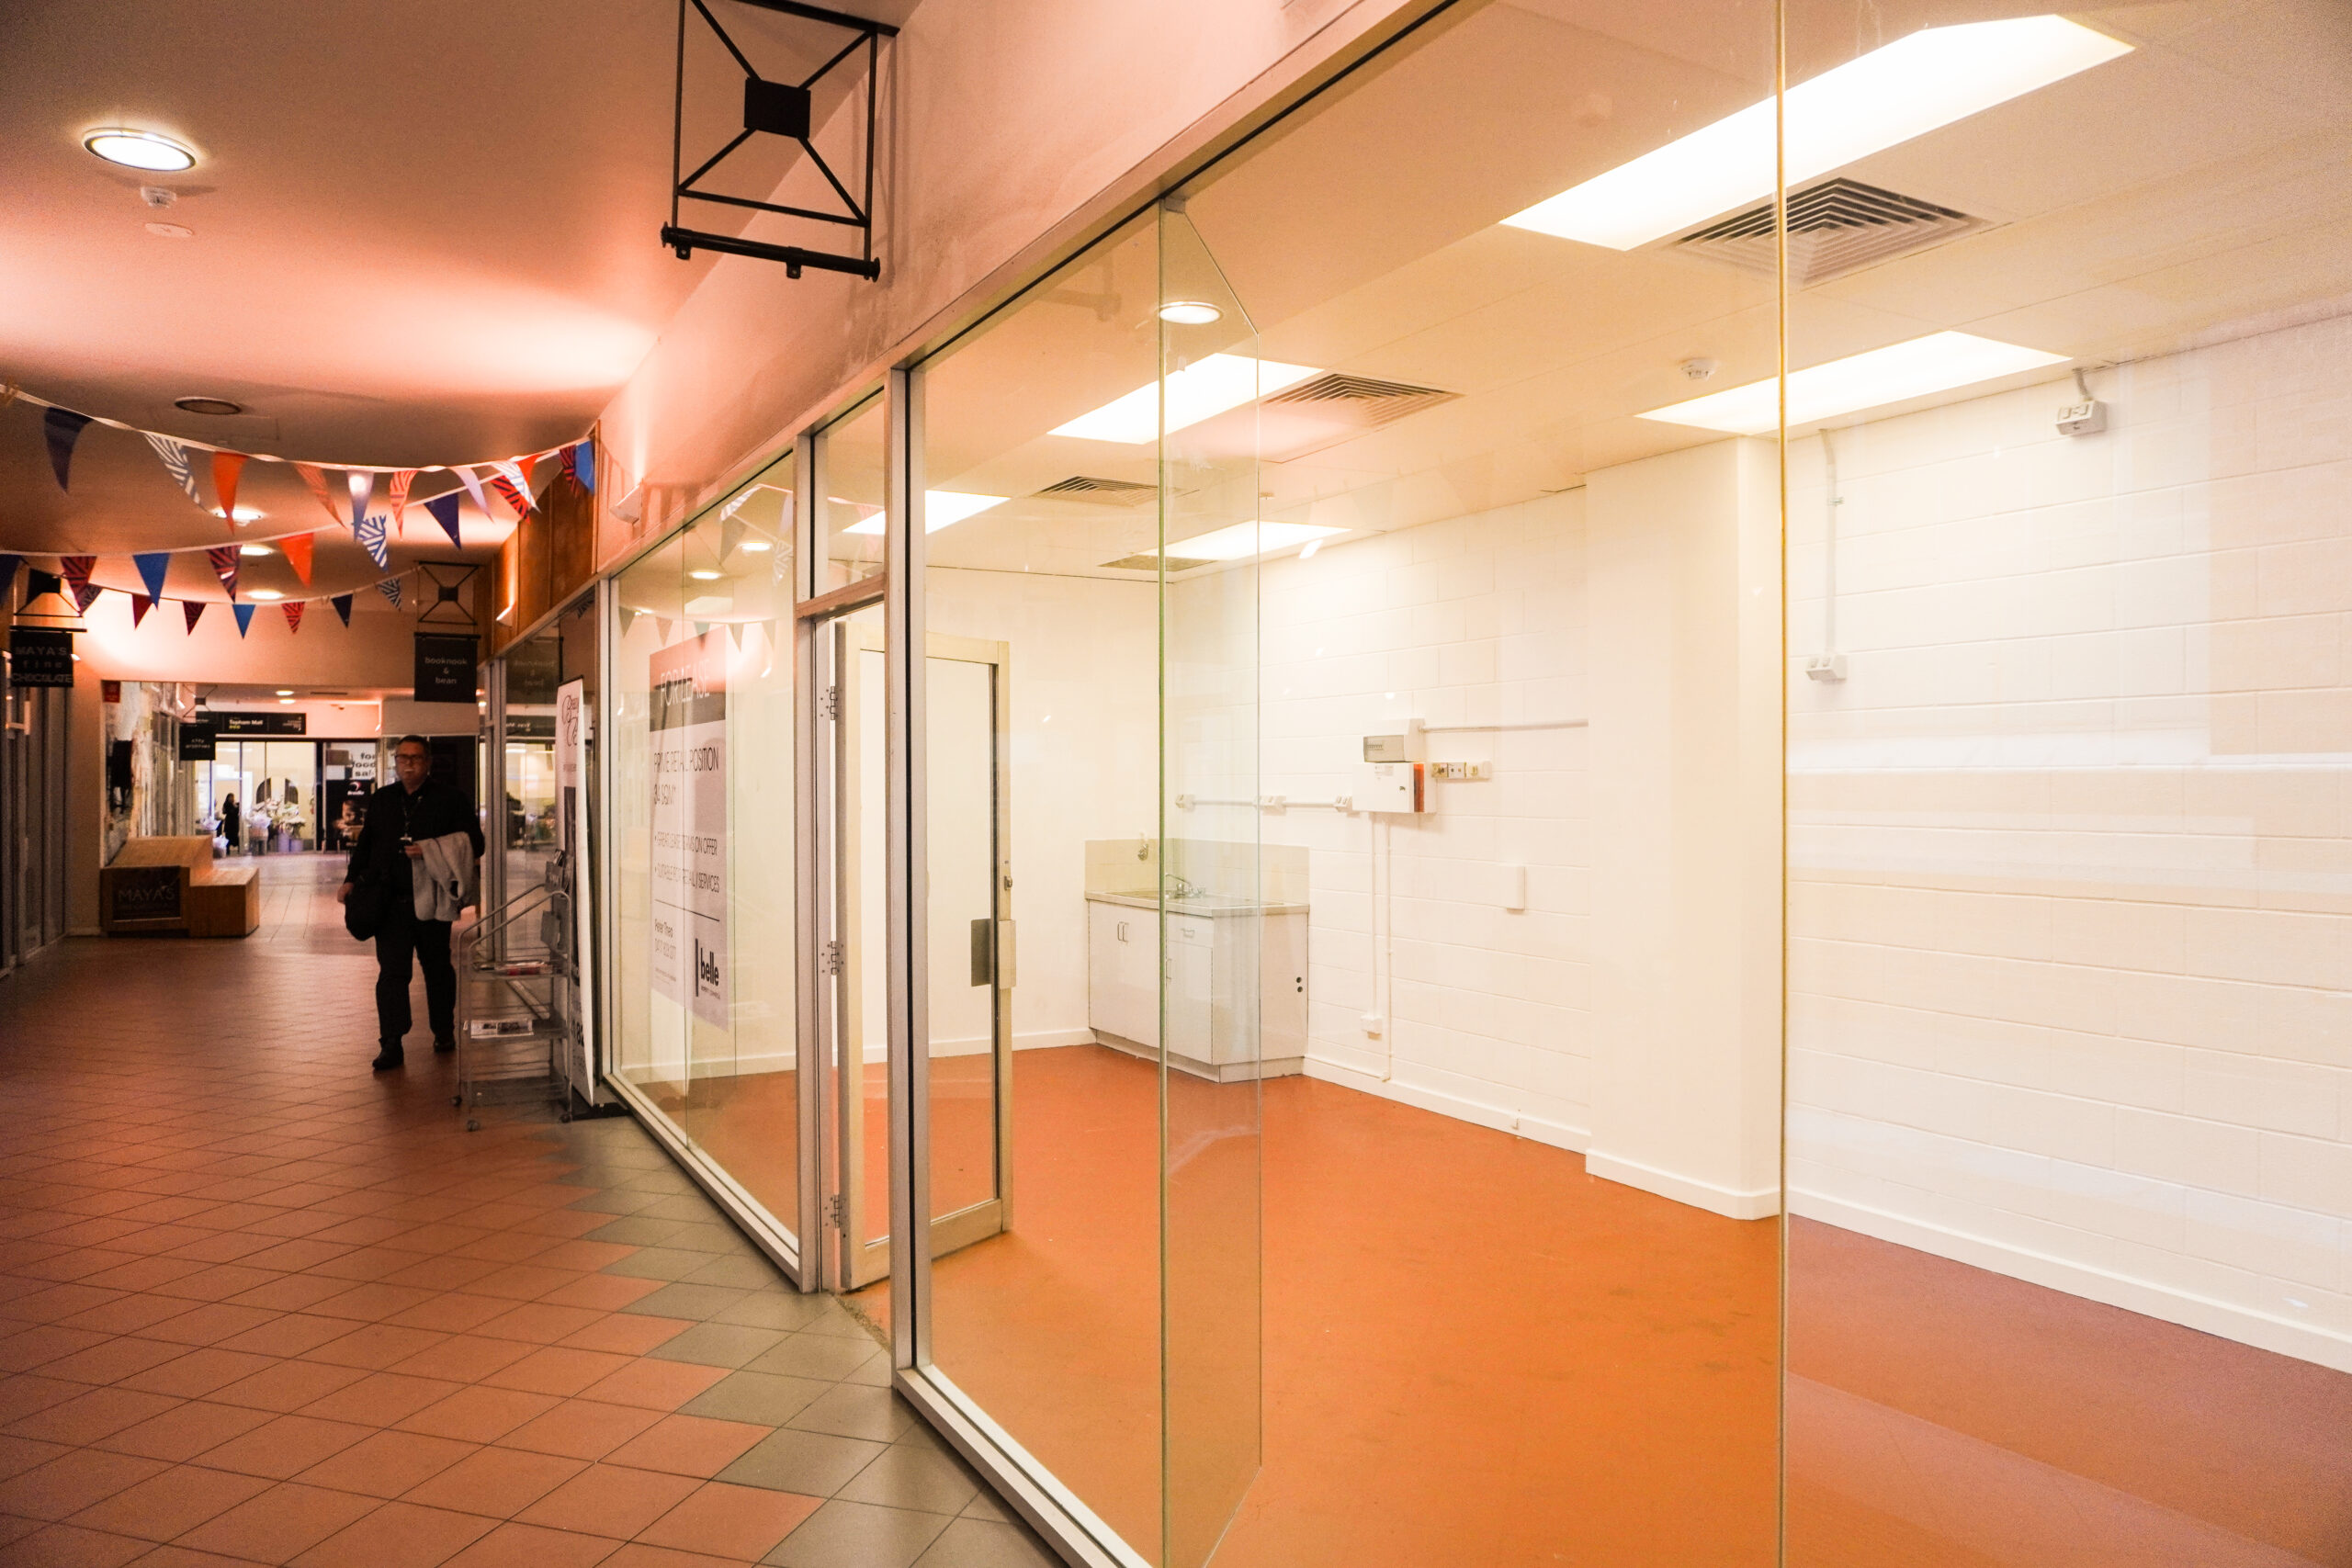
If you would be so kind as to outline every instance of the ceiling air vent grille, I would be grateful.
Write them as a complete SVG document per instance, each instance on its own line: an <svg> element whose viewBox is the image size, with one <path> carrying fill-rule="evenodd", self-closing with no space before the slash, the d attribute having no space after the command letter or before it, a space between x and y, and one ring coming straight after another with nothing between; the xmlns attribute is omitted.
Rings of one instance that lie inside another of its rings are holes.
<svg viewBox="0 0 2352 1568"><path fill-rule="evenodd" d="M1991 227L1990 221L1931 203L1844 178L1833 178L1792 194L1789 199L1789 257L1792 285L1810 286ZM1673 248L1766 274L1774 271L1774 205L1767 202L1703 227L1673 243Z"/></svg>
<svg viewBox="0 0 2352 1568"><path fill-rule="evenodd" d="M1158 572L1161 563L1157 554L1142 553L1102 563L1105 569L1149 572ZM1210 560L1170 556L1167 561L1167 570L1173 574L1213 564Z"/></svg>
<svg viewBox="0 0 2352 1568"><path fill-rule="evenodd" d="M1266 397L1261 404L1261 438L1265 457L1279 462L1299 458L1455 399L1459 393L1334 371Z"/></svg>
<svg viewBox="0 0 2352 1568"><path fill-rule="evenodd" d="M1058 481L1034 493L1034 498L1127 507L1138 506L1148 502L1157 493L1157 487L1149 484L1079 474Z"/></svg>

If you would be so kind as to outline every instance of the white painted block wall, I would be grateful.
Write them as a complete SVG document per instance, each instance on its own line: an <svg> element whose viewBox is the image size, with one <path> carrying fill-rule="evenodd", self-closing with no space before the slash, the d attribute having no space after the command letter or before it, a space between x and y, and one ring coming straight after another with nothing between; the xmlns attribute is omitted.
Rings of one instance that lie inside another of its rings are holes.
<svg viewBox="0 0 2352 1568"><path fill-rule="evenodd" d="M2067 439L2052 427L2060 382L1839 432L1839 624L1851 679L1825 687L1791 670L1792 1204L1798 1212L2267 1347L2352 1370L2352 317L2338 317L2096 374L2092 389L2112 404L2107 434ZM1792 451L1792 652L1800 667L1821 633L1824 466L1817 439Z"/></svg>

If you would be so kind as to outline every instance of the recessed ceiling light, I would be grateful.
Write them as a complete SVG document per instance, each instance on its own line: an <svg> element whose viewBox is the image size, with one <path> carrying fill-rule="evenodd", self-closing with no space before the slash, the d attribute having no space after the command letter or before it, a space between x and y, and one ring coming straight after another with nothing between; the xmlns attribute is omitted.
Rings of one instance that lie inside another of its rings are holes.
<svg viewBox="0 0 2352 1568"><path fill-rule="evenodd" d="M1223 312L1217 306L1208 302L1178 300L1166 303L1159 307L1158 313L1161 320L1179 325L1204 325L1213 323L1221 319Z"/></svg>
<svg viewBox="0 0 2352 1568"><path fill-rule="evenodd" d="M743 540L738 547L745 552L753 553L764 553L772 550L774 547L770 541L758 539Z"/></svg>
<svg viewBox="0 0 2352 1568"><path fill-rule="evenodd" d="M175 400L174 406L187 412L213 416L228 416L244 412L243 405L227 400L204 396L190 396Z"/></svg>
<svg viewBox="0 0 2352 1568"><path fill-rule="evenodd" d="M258 601L276 601L285 597L280 592L266 589L254 589L249 591L246 597Z"/></svg>
<svg viewBox="0 0 2352 1568"><path fill-rule="evenodd" d="M248 523L258 520L266 515L265 512L257 508L240 505L234 508L233 521L240 524ZM220 507L209 509L214 516L220 517L225 516Z"/></svg>
<svg viewBox="0 0 2352 1568"><path fill-rule="evenodd" d="M187 226L174 223L157 221L147 223L144 227L150 234L171 239L190 239L194 237L194 231Z"/></svg>
<svg viewBox="0 0 2352 1568"><path fill-rule="evenodd" d="M285 697L280 699L281 705L294 705L294 699L290 697Z"/></svg>
<svg viewBox="0 0 2352 1568"><path fill-rule="evenodd" d="M1786 181L1791 186L2131 52L2132 46L2053 14L1921 29L1790 88L1786 96ZM1504 224L1619 250L1632 249L1770 194L1775 186L1775 106L1770 97L1504 220Z"/></svg>
<svg viewBox="0 0 2352 1568"><path fill-rule="evenodd" d="M1002 503L1008 498L973 493L926 490L924 500L925 531L928 536ZM879 536L884 532L885 516L878 513L842 530L847 535Z"/></svg>
<svg viewBox="0 0 2352 1568"><path fill-rule="evenodd" d="M107 128L90 131L82 139L85 149L103 159L119 165L152 171L173 172L189 169L197 162L193 151L172 139L154 132L121 128Z"/></svg>
<svg viewBox="0 0 2352 1568"><path fill-rule="evenodd" d="M276 689L274 694L282 697L289 697L295 694L291 689Z"/></svg>
<svg viewBox="0 0 2352 1568"><path fill-rule="evenodd" d="M1216 353L1052 430L1053 434L1132 445L1151 444L1161 431L1162 389L1165 394L1165 430L1173 433L1323 373L1317 368Z"/></svg>
<svg viewBox="0 0 2352 1568"><path fill-rule="evenodd" d="M1792 372L1787 379L1788 422L1792 429L1844 414L1967 386L2064 362L2067 356L1947 331ZM1639 414L1640 418L1745 434L1768 434L1779 424L1779 399L1774 380L1768 378Z"/></svg>
<svg viewBox="0 0 2352 1568"><path fill-rule="evenodd" d="M274 553L269 546L258 544L247 544L241 547L240 555L246 558L268 557Z"/></svg>
<svg viewBox="0 0 2352 1568"><path fill-rule="evenodd" d="M719 571L713 570L694 570L686 574L689 578L697 581L717 581L723 575Z"/></svg>
<svg viewBox="0 0 2352 1568"><path fill-rule="evenodd" d="M1261 521L1247 522L1169 544L1164 552L1156 549L1144 552L1152 555L1163 554L1178 559L1221 561L1239 560L1320 540L1347 531L1340 528L1303 524Z"/></svg>

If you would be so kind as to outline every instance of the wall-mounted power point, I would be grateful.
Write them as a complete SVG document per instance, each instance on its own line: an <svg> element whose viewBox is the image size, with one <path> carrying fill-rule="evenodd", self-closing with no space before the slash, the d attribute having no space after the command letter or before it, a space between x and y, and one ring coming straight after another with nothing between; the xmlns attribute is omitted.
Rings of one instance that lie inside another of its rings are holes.
<svg viewBox="0 0 2352 1568"><path fill-rule="evenodd" d="M1465 781L1489 780L1492 776L1492 764L1487 761L1430 762L1427 769L1430 777L1444 780Z"/></svg>
<svg viewBox="0 0 2352 1568"><path fill-rule="evenodd" d="M1363 1030L1369 1036L1377 1037L1381 1035L1385 1028L1385 1020L1384 1015L1376 1011L1366 1011L1360 1016L1360 1023Z"/></svg>
<svg viewBox="0 0 2352 1568"><path fill-rule="evenodd" d="M1843 653L1816 654L1806 660L1804 671L1810 680L1824 682L1838 682L1847 679L1847 660Z"/></svg>
<svg viewBox="0 0 2352 1568"><path fill-rule="evenodd" d="M2107 405L2096 399L2086 398L2062 407L2057 412L2056 428L2062 434L2072 437L2103 433L2107 425Z"/></svg>

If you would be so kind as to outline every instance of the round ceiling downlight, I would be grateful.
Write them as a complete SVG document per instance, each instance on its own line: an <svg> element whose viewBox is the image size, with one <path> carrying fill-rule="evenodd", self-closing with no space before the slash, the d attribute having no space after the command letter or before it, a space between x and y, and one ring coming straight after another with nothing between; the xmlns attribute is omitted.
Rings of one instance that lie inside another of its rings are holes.
<svg viewBox="0 0 2352 1568"><path fill-rule="evenodd" d="M230 416L245 412L243 405L223 399L200 396L191 396L175 400L174 406L187 412L213 416Z"/></svg>
<svg viewBox="0 0 2352 1568"><path fill-rule="evenodd" d="M86 150L102 159L119 165L154 172L177 172L191 168L197 161L194 152L179 142L158 133L124 128L104 128L88 132L82 140Z"/></svg>
<svg viewBox="0 0 2352 1568"><path fill-rule="evenodd" d="M1213 323L1221 319L1223 312L1216 305L1204 301L1169 301L1159 307L1158 313L1161 320L1179 325L1204 325Z"/></svg>

